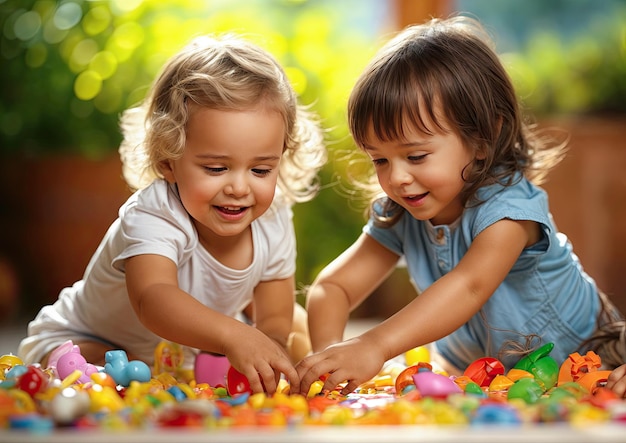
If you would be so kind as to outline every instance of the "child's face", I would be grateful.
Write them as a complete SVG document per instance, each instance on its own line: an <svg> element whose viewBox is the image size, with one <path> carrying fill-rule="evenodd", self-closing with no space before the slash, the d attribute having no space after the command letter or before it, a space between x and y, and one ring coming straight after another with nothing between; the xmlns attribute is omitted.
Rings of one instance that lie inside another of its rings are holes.
<svg viewBox="0 0 626 443"><path fill-rule="evenodd" d="M194 220L201 239L210 242L212 238L237 236L246 233L249 225L269 208L273 200L284 143L285 128L283 118L279 113L260 107L245 111L226 111L197 107L193 107L191 112L186 131L186 145L181 159L167 161L162 173L169 182L176 183L184 207Z"/></svg>
<svg viewBox="0 0 626 443"><path fill-rule="evenodd" d="M451 131L447 132L437 131L432 135L421 132L415 128L405 131L405 139L388 141L379 141L370 125L367 142L363 147L374 163L379 183L386 194L393 200L403 207L417 220L430 220L435 225L453 223L463 212L463 204L460 194L465 185L462 177L464 168L474 160L474 153L464 145L459 137ZM436 128L436 124L427 122L429 128Z"/></svg>

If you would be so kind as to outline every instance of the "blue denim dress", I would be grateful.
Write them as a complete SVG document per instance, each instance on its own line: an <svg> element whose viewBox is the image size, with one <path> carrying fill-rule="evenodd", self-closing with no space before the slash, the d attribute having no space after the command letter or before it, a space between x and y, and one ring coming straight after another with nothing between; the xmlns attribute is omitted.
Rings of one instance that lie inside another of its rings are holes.
<svg viewBox="0 0 626 443"><path fill-rule="evenodd" d="M437 351L458 369L463 370L476 359L487 356L499 358L506 367L510 368L519 360L520 356L499 354L504 344L511 341L524 345L526 335L535 334L541 338L533 342L533 348L551 341L555 345L550 355L560 364L572 353L580 351L580 343L594 332L600 307L597 285L584 271L566 236L558 231L551 216L546 192L523 178L512 186L490 185L479 190L478 196L484 203L474 207L468 207L453 225L432 226L431 222L416 220L406 212L392 228L374 227L372 218L362 230L405 259L409 274L418 294L455 267L467 251L474 238L493 223L505 219L537 221L542 229L542 239L524 250L508 275L479 312L460 328L436 342Z"/></svg>

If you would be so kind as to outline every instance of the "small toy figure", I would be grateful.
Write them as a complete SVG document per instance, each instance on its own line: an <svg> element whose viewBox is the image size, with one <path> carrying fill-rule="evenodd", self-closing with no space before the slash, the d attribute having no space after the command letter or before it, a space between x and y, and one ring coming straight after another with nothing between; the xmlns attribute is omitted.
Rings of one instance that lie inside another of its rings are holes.
<svg viewBox="0 0 626 443"><path fill-rule="evenodd" d="M112 377L116 383L127 388L131 381L148 382L151 377L151 371L147 364L138 360L129 361L126 352L122 350L114 350L105 352L105 364L104 371Z"/></svg>
<svg viewBox="0 0 626 443"><path fill-rule="evenodd" d="M98 366L88 363L81 353L79 346L73 345L70 351L59 356L56 365L56 370L59 378L64 379L78 369L82 374L77 380L78 383L87 383L91 381L91 374L99 372Z"/></svg>

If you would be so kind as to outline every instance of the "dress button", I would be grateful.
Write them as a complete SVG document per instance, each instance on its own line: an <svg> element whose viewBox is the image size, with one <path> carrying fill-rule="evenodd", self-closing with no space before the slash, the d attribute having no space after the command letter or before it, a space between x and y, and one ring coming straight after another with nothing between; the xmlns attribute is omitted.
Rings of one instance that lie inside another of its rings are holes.
<svg viewBox="0 0 626 443"><path fill-rule="evenodd" d="M437 231L436 239L439 244L442 244L444 241L444 236L445 234L443 229L441 228L440 227Z"/></svg>

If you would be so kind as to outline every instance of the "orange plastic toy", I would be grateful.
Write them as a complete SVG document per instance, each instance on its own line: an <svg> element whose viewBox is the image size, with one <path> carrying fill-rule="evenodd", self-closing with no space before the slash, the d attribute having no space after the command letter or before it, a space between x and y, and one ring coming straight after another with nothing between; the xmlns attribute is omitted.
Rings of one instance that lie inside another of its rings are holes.
<svg viewBox="0 0 626 443"><path fill-rule="evenodd" d="M577 352L570 354L568 358L561 366L558 377L558 386L568 382L575 382L586 388L592 395L600 387L605 385L611 371L605 370L598 370L601 366L601 359L594 351L588 351L583 357Z"/></svg>

